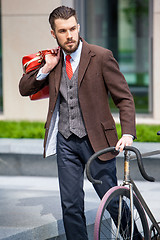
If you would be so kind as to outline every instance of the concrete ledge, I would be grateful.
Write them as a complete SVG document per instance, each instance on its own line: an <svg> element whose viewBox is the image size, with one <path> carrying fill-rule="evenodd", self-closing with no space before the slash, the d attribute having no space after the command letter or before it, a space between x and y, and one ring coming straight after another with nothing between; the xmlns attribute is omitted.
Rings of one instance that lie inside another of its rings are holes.
<svg viewBox="0 0 160 240"><path fill-rule="evenodd" d="M5 153L24 154L41 155L43 154L43 140L41 139L12 139L0 138L0 153Z"/></svg>
<svg viewBox="0 0 160 240"><path fill-rule="evenodd" d="M43 155L43 140L41 139L12 139L0 138L0 154L6 154L4 153L11 154L20 154ZM160 143L146 142L142 143L138 142L134 142L133 145L139 149L141 153L147 152L149 151L160 150ZM160 158L160 154L159 156L158 154L156 158Z"/></svg>
<svg viewBox="0 0 160 240"><path fill-rule="evenodd" d="M19 176L38 176L57 177L57 170L56 155L44 159L42 155L43 149L43 140L39 139L0 139L0 175ZM160 180L160 176L159 172L160 164L160 154L155 156L144 159L144 165L148 174L154 176L158 182ZM137 147L142 153L156 150L160 150L160 143L142 143L134 142L133 146ZM118 178L123 179L123 155L119 154L117 158L117 166ZM136 161L132 161L131 165L131 169L132 177L136 180L142 180L142 178L137 167Z"/></svg>
<svg viewBox="0 0 160 240"><path fill-rule="evenodd" d="M5 153L0 153L0 175L17 176L48 176L57 177L57 169L56 156L52 156L45 159L43 157L41 154L31 154Z"/></svg>

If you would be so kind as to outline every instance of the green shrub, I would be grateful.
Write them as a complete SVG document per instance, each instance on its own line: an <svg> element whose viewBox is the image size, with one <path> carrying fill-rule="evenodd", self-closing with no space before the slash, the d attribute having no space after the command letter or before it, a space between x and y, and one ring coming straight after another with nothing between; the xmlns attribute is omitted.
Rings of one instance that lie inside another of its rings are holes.
<svg viewBox="0 0 160 240"><path fill-rule="evenodd" d="M160 125L153 125L141 124L137 124L136 127L137 135L137 139L134 141L141 142L160 142L160 136L157 135L157 132L160 131ZM117 130L119 138L120 138L121 134L121 129L119 124L115 127L117 127Z"/></svg>
<svg viewBox="0 0 160 240"><path fill-rule="evenodd" d="M22 121L18 122L14 121L0 121L0 138L43 138L44 136L44 123L38 122L34 122Z"/></svg>
<svg viewBox="0 0 160 240"><path fill-rule="evenodd" d="M40 139L44 138L44 134L45 132L44 128L44 124L43 122L39 122L19 121L0 121L0 138L40 138ZM136 128L137 128L137 139L134 141L143 142L160 142L160 136L157 136L157 133L160 129L160 125L150 125L138 124ZM116 125L117 129L119 138L121 137L121 129L119 124Z"/></svg>

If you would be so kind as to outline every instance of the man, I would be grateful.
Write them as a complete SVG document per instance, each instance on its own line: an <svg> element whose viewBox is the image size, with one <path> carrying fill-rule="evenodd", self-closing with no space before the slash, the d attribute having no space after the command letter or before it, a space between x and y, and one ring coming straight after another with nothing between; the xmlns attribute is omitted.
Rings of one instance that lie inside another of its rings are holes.
<svg viewBox="0 0 160 240"><path fill-rule="evenodd" d="M47 156L54 153L55 147L57 148L57 159L63 218L66 235L68 240L84 240L88 239L87 235L84 208L83 178L85 165L90 156L95 152L106 147L113 146L122 151L124 146L131 145L136 136L135 127L135 111L133 99L123 75L120 73L118 65L111 52L104 48L86 43L79 35L80 27L77 21L76 13L74 9L63 6L55 9L50 15L49 20L51 27L51 33L58 43L59 48L53 50L52 54L46 55L45 62L39 69L24 75L21 80L19 86L21 95L26 96L30 95L38 91L48 84L50 93L48 114L46 124L46 130L44 144L44 155ZM114 154L109 153L103 155L93 163L92 169L92 173L94 177L98 176L103 183L102 185L94 186L100 198L102 198L106 191L117 184L116 171L116 160ZM114 120L111 114L108 101L108 93L109 91L116 106L119 108L122 133L122 138L118 141ZM58 133L54 130L58 124ZM57 141L55 145L55 136Z"/></svg>

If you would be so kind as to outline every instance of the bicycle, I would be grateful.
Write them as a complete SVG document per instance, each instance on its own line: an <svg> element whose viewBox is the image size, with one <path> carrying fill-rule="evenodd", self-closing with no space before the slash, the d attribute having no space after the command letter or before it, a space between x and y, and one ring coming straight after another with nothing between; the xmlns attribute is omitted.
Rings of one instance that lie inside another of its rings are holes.
<svg viewBox="0 0 160 240"><path fill-rule="evenodd" d="M109 190L105 194L100 203L97 213L95 221L94 232L94 240L111 239L115 239L119 240L124 239L133 240L138 239L151 240L160 240L160 223L158 223L152 213L138 189L136 185L130 176L130 160L137 159L137 161L140 172L144 179L148 181L154 182L156 180L147 174L144 168L142 157L145 157L153 155L160 154L160 150L147 153L141 154L137 148L130 146L126 146L124 149L124 179L122 184L118 186L113 187ZM101 184L101 181L93 178L90 171L91 163L102 154L110 152L117 152L114 147L108 147L110 148L103 149L97 152L90 157L86 166L86 173L88 180L94 184ZM110 204L114 204L116 213L116 219L112 219L110 215ZM152 224L149 230L148 222L146 214L150 220ZM134 156L130 156L130 152L134 152L136 154ZM160 131L156 134L160 135Z"/></svg>

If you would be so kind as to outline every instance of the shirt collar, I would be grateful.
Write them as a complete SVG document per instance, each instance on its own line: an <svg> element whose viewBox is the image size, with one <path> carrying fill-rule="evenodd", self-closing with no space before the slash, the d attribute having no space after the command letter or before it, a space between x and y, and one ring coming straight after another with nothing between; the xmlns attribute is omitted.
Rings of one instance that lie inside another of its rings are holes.
<svg viewBox="0 0 160 240"><path fill-rule="evenodd" d="M82 49L82 42L80 39L79 45L76 51L70 54L71 57L73 61L76 61L77 58L80 58L81 53ZM65 62L66 55L67 55L62 49L64 56L64 60Z"/></svg>

